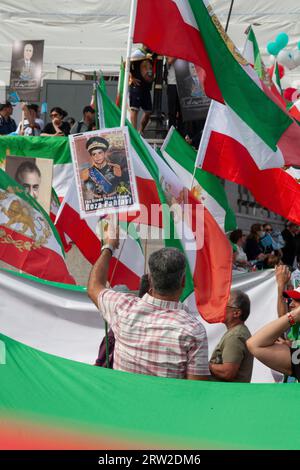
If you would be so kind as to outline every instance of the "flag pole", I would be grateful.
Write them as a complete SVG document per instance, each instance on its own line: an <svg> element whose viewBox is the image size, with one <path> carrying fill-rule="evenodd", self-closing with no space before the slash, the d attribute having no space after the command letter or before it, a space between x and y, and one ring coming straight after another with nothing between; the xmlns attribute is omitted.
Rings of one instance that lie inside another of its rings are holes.
<svg viewBox="0 0 300 470"><path fill-rule="evenodd" d="M120 125L122 128L125 124L127 107L127 101L128 87L130 67L131 52L132 48L134 29L136 15L137 5L137 0L131 0L130 19L128 35L127 46L126 60L125 71L124 82L122 102L121 121Z"/></svg>
<svg viewBox="0 0 300 470"><path fill-rule="evenodd" d="M225 28L225 32L229 31L228 30L229 25L230 21L233 8L234 2L234 0L231 0L231 3L228 16Z"/></svg>

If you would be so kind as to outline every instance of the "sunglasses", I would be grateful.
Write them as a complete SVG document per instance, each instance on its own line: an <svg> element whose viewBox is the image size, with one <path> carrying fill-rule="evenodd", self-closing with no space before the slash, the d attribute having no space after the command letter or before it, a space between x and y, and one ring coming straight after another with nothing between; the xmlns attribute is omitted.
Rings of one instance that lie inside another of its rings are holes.
<svg viewBox="0 0 300 470"><path fill-rule="evenodd" d="M50 114L51 119L52 118L57 117L60 115L57 113L54 113Z"/></svg>

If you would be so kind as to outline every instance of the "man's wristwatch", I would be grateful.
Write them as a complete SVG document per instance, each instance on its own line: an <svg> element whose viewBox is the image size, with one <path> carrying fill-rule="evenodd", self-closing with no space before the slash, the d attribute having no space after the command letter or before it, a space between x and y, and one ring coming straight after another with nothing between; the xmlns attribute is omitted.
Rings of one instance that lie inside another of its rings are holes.
<svg viewBox="0 0 300 470"><path fill-rule="evenodd" d="M106 249L110 250L112 257L113 255L115 250L114 250L113 246L109 244L106 244L102 246L101 251L101 255L105 249Z"/></svg>

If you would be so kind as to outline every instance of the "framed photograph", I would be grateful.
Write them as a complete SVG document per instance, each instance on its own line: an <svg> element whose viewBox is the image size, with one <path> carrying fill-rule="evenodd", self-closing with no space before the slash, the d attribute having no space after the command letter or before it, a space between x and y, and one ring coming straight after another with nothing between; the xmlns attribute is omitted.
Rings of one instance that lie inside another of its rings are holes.
<svg viewBox="0 0 300 470"><path fill-rule="evenodd" d="M5 171L23 187L25 191L38 201L38 202L45 210L49 215L50 209L52 188L53 168L53 160L41 158L25 157L7 155L5 162Z"/></svg>
<svg viewBox="0 0 300 470"><path fill-rule="evenodd" d="M127 127L121 128L106 129L72 135L69 136L80 207L80 214L82 218L90 216L101 215L131 211L135 211L139 209L138 197L136 185L136 180L132 163L130 142Z"/></svg>
<svg viewBox="0 0 300 470"><path fill-rule="evenodd" d="M193 64L180 59L177 59L174 64L178 92L181 110L184 121L191 121L203 119L207 116L208 111L211 100L205 95L198 77L197 69Z"/></svg>
<svg viewBox="0 0 300 470"><path fill-rule="evenodd" d="M42 40L25 40L21 41L15 41L13 44L11 66L10 85L9 94L15 92L19 95L20 101L25 101L30 102L35 101L39 101L40 97L40 93L43 63L44 41Z"/></svg>

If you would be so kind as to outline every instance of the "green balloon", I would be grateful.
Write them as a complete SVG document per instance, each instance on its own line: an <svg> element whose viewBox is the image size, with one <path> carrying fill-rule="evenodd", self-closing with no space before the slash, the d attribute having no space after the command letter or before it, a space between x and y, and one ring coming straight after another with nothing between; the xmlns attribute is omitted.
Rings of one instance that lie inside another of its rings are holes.
<svg viewBox="0 0 300 470"><path fill-rule="evenodd" d="M267 45L267 50L270 55L277 56L280 50L278 47L278 45L274 42L269 42Z"/></svg>
<svg viewBox="0 0 300 470"><path fill-rule="evenodd" d="M289 41L289 37L286 33L282 32L277 35L275 42L279 49L280 50L284 48L288 45Z"/></svg>

